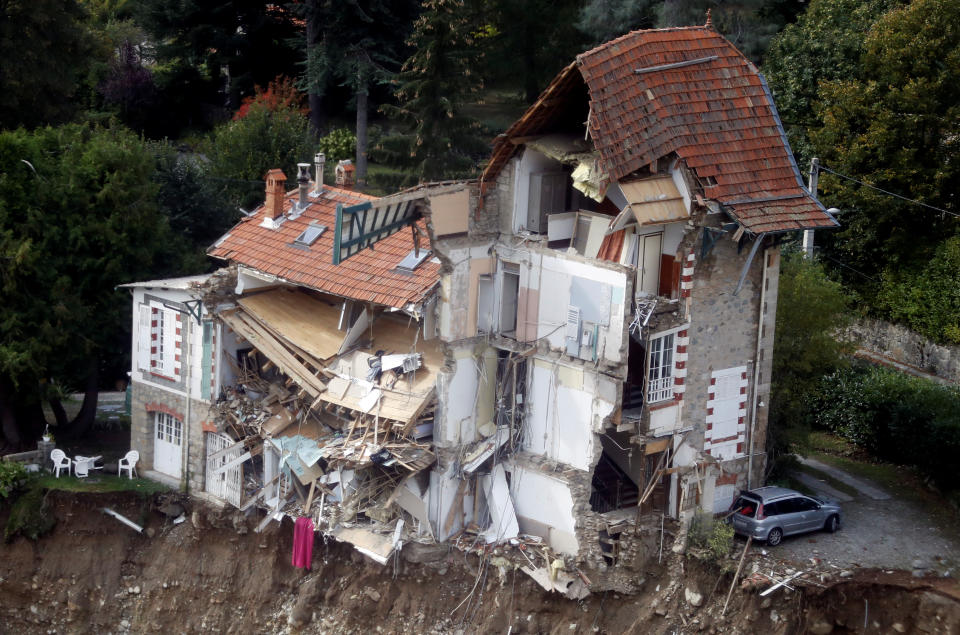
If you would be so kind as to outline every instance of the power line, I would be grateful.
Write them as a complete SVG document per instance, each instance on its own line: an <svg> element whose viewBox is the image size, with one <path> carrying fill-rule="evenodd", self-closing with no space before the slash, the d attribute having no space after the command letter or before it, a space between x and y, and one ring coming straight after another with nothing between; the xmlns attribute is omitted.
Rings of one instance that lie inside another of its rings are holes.
<svg viewBox="0 0 960 635"><path fill-rule="evenodd" d="M825 254L821 248L817 247L818 252L818 256L826 259L831 261L840 266L850 270L857 274L874 282L880 282L872 277L848 265Z"/></svg>
<svg viewBox="0 0 960 635"><path fill-rule="evenodd" d="M946 214L956 217L960 217L960 213L956 213L903 196L857 179L840 173L826 167L821 164L820 169L835 175L839 177L856 183L862 186L867 187L902 200L911 203L937 211Z"/></svg>

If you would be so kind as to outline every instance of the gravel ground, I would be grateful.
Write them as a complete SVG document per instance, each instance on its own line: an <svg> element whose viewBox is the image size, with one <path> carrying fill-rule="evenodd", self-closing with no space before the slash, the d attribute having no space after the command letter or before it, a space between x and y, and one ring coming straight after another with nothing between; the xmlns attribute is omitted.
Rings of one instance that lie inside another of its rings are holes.
<svg viewBox="0 0 960 635"><path fill-rule="evenodd" d="M800 563L814 556L843 568L863 567L920 571L929 574L960 576L960 528L932 516L929 511L917 503L892 497L886 500L877 500L862 492L858 492L852 501L842 503L844 517L842 529L833 535L822 531L785 538L779 547L769 548L761 543L760 548Z"/></svg>

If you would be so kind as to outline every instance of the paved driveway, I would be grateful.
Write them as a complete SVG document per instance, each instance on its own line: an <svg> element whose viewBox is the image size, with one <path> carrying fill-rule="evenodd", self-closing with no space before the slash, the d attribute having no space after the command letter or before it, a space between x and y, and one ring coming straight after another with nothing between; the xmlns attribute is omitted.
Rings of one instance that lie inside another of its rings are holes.
<svg viewBox="0 0 960 635"><path fill-rule="evenodd" d="M800 459L806 470L794 474L799 480L822 496L842 503L844 515L843 527L838 533L830 534L823 531L787 538L776 548L759 547L780 557L792 559L800 563L814 556L842 568L861 567L916 570L960 577L960 529L931 514L921 504L892 496L874 483L814 460ZM851 495L839 491L818 477L824 473L852 488L857 494Z"/></svg>

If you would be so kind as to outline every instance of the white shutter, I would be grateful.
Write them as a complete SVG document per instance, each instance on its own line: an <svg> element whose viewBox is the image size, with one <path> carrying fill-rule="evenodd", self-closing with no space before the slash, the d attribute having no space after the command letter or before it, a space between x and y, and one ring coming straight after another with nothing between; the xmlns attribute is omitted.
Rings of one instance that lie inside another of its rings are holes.
<svg viewBox="0 0 960 635"><path fill-rule="evenodd" d="M163 328L159 338L162 338L162 357L159 361L161 375L172 378L175 376L176 336L177 323L176 318L177 312L167 309L162 309L163 317Z"/></svg>
<svg viewBox="0 0 960 635"><path fill-rule="evenodd" d="M714 392L715 396L712 404L714 416L713 423L713 437L717 439L728 438L737 434L737 428L741 398L740 387L741 381L739 368L723 374L716 374Z"/></svg>
<svg viewBox="0 0 960 635"><path fill-rule="evenodd" d="M139 314L137 328L138 330L137 349L134 353L138 370L146 371L150 371L151 351L151 336L152 332L151 319L151 307L147 304L139 304L138 309Z"/></svg>

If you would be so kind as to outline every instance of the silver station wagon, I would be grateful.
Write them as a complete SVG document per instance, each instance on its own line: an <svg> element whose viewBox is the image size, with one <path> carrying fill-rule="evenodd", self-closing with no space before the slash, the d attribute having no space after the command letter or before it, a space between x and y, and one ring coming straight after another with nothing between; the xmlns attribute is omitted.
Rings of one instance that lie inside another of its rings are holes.
<svg viewBox="0 0 960 635"><path fill-rule="evenodd" d="M836 503L815 498L787 488L769 486L741 492L730 508L733 528L738 533L759 540L765 540L769 546L777 546L785 536L815 531L822 529L832 533L841 528L842 512L840 506Z"/></svg>

